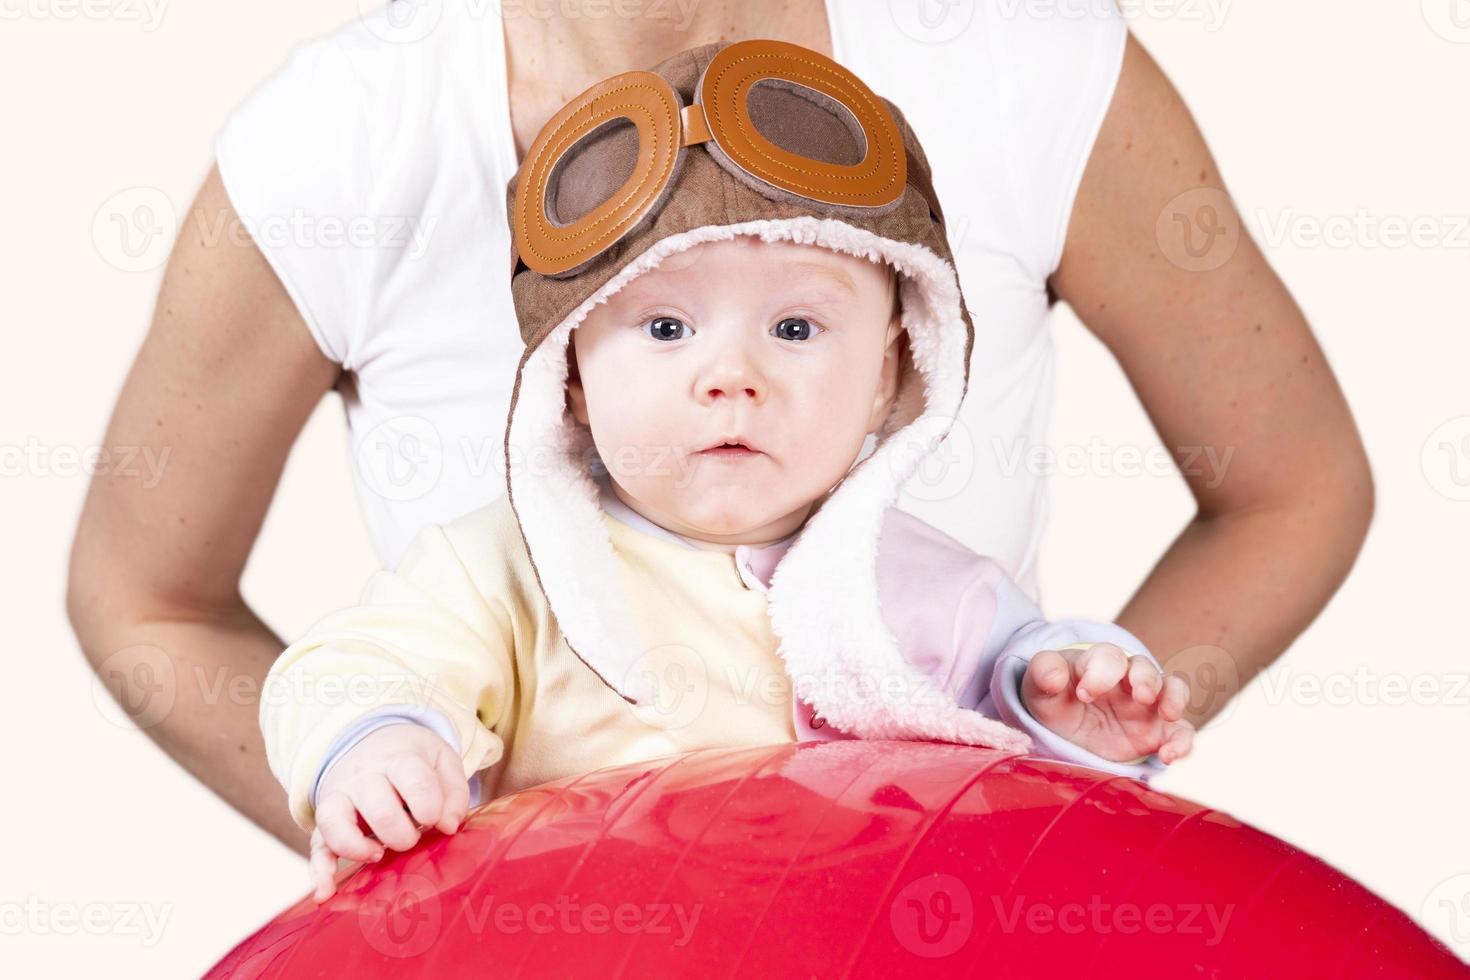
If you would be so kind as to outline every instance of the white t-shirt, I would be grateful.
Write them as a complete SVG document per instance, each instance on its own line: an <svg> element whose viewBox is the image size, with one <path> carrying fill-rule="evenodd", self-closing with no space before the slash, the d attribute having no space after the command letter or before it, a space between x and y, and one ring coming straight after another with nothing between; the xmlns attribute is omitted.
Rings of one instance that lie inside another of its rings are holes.
<svg viewBox="0 0 1470 980"><path fill-rule="evenodd" d="M358 495L378 557L390 568L425 523L444 523L503 494L503 434L521 345L509 287L509 237L504 189L518 166L509 110L504 39L498 4L482 0L432 0L379 8L321 38L307 40L226 119L215 146L220 173L233 205L292 298L324 353L347 370L340 387L352 439ZM964 2L941 6L938 21L925 20L927 5L871 0L826 0L835 58L902 110L924 145L976 331L969 390L949 446L949 465L922 472L908 485L899 505L975 550L995 558L1038 601L1036 562L1049 499L1032 451L1044 446L1054 370L1045 283L1059 263L1073 200L1120 71L1127 27L1111 0L1061 0L1046 4Z"/></svg>

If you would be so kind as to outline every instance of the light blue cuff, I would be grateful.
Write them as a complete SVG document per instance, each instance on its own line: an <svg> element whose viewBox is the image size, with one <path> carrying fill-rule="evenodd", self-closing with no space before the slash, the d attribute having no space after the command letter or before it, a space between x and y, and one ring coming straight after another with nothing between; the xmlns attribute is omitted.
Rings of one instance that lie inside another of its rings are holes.
<svg viewBox="0 0 1470 980"><path fill-rule="evenodd" d="M390 725L404 723L417 724L433 731L446 741L457 753L462 752L456 730L447 717L438 709L409 705L394 705L376 709L365 715L339 736L332 746L319 769L310 794L310 804L315 809L317 802L317 792L323 778L338 759L374 730ZM468 780L470 791L470 807L478 806L480 802L480 781L477 773Z"/></svg>
<svg viewBox="0 0 1470 980"><path fill-rule="evenodd" d="M1035 754L1108 772L1113 774L1146 781L1168 767L1154 754L1137 763L1127 763L1110 760L1089 751L1050 730L1033 716L1025 704L1021 692L1021 685L1030 660L1021 654L1007 654L997 665L992 678L992 695L994 704L1003 721L1031 735L1036 747Z"/></svg>

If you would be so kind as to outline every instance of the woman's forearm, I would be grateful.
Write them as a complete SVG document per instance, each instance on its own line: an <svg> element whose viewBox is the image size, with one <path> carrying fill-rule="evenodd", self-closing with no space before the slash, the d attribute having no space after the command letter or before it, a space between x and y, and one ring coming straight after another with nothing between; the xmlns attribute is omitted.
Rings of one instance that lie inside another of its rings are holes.
<svg viewBox="0 0 1470 980"><path fill-rule="evenodd" d="M1257 674L1277 659L1318 614L1351 570L1372 517L1371 491L1355 488L1342 496L1305 497L1295 502L1194 520L1180 533L1115 621L1143 641L1168 670L1183 672L1191 682L1191 700L1186 716L1200 726L1213 717Z"/></svg>
<svg viewBox="0 0 1470 980"><path fill-rule="evenodd" d="M231 613L144 619L118 618L77 627L77 633L87 656L102 682L128 715L175 760L243 814L302 855L308 854L308 838L290 818L285 792L268 769L258 718L259 702L266 673L284 645L244 604Z"/></svg>

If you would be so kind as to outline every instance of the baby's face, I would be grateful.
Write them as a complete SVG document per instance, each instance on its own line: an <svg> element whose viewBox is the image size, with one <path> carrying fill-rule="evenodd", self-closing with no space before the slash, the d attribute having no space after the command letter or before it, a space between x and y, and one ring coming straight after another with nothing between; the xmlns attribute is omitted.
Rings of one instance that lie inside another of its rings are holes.
<svg viewBox="0 0 1470 980"><path fill-rule="evenodd" d="M716 545L765 544L799 529L814 503L847 474L865 440L886 418L896 389L902 345L893 271L884 264L814 246L766 242L743 234L731 240L706 243L669 258L598 306L572 334L575 361L568 385L568 402L576 420L590 429L594 443L626 504L669 530ZM713 450L727 441L743 444L744 450Z"/></svg>

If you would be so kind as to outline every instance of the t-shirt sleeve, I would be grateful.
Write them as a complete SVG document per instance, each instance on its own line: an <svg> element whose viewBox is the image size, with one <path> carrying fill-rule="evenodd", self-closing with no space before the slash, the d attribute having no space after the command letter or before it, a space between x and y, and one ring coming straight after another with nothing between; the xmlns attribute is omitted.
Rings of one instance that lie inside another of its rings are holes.
<svg viewBox="0 0 1470 980"><path fill-rule="evenodd" d="M1119 79L1128 31L1127 22L1113 0L1059 0L1041 12L1026 14L1026 6L992 21L988 35L999 81L1011 89L1002 96L1010 114L1002 147L1008 158L1008 169L1031 239L1026 258L1038 280L1051 276L1060 263L1069 221L1080 184Z"/></svg>
<svg viewBox="0 0 1470 980"><path fill-rule="evenodd" d="M506 746L501 736L516 683L514 634L505 596L483 592L440 525L428 525L419 532L395 571L380 570L369 579L359 604L326 615L280 654L267 674L259 716L269 767L286 791L293 820L308 833L316 827L312 793L324 765L342 735L382 707L403 707L405 715L430 708L452 723L466 779L500 760Z"/></svg>
<svg viewBox="0 0 1470 980"><path fill-rule="evenodd" d="M368 205L372 157L364 101L361 59L374 57L374 45L346 42L349 28L302 43L228 115L215 140L215 155L223 184L240 221L279 278L323 353L334 362L353 368L354 342L361 316L365 265L371 260L370 249L352 246L353 237L373 212Z"/></svg>

